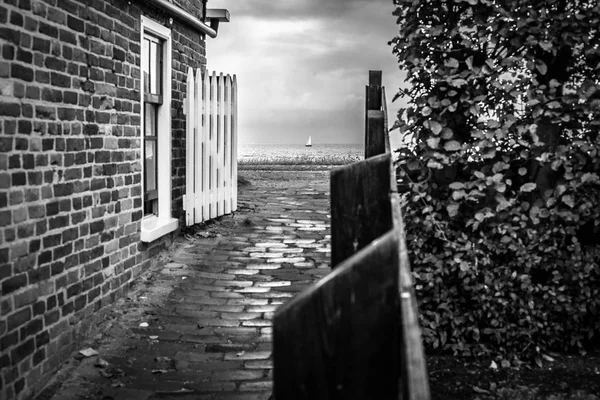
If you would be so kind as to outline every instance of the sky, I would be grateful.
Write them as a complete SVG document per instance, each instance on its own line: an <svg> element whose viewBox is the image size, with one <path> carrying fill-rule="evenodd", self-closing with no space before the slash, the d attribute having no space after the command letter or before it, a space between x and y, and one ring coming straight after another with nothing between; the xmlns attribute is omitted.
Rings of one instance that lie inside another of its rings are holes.
<svg viewBox="0 0 600 400"><path fill-rule="evenodd" d="M313 143L363 143L364 125L364 96L370 70L382 70L388 103L390 126L395 120L399 102L390 103L399 86L404 86L405 75L399 68L391 47L387 44L397 33L392 0L208 0L208 8L227 8L232 21L220 24L217 39L207 38L207 70L238 75L238 141L243 144L254 143L303 144L311 135Z"/></svg>

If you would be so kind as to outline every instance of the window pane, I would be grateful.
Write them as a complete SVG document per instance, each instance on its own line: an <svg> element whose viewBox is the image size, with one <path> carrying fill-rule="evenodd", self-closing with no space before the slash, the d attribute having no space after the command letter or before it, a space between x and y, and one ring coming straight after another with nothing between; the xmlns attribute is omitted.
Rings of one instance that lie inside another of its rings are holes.
<svg viewBox="0 0 600 400"><path fill-rule="evenodd" d="M157 137L156 126L156 105L146 103L144 112L145 114L144 132L145 136L152 136Z"/></svg>
<svg viewBox="0 0 600 400"><path fill-rule="evenodd" d="M152 191L157 189L156 180L156 141L145 139L145 150L144 154L145 160L145 191L147 192Z"/></svg>
<svg viewBox="0 0 600 400"><path fill-rule="evenodd" d="M162 73L161 69L162 59L162 44L152 41L150 43L150 93L155 94L161 94L161 80L160 78Z"/></svg>
<svg viewBox="0 0 600 400"><path fill-rule="evenodd" d="M149 92L150 86L150 58L149 56L150 42L148 39L144 39L143 42L142 56L141 63L144 82L144 92Z"/></svg>

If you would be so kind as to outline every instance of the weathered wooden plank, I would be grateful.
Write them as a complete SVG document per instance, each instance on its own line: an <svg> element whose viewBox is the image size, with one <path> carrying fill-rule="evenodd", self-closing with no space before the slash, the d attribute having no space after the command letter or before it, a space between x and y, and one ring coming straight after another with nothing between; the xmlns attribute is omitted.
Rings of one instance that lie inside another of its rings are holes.
<svg viewBox="0 0 600 400"><path fill-rule="evenodd" d="M382 86L382 71L380 70L370 70L369 73L369 85L378 86Z"/></svg>
<svg viewBox="0 0 600 400"><path fill-rule="evenodd" d="M194 112L195 108L194 83L194 77L193 70L190 66L187 73L186 88L187 88L185 113L186 117L186 200L185 205L186 225L189 226L193 225L194 203L194 198L195 194L194 189L194 161L193 157L194 147Z"/></svg>
<svg viewBox="0 0 600 400"><path fill-rule="evenodd" d="M193 173L194 189L194 223L199 223L203 221L202 217L203 203L202 172L203 154L202 155L203 141L202 114L202 104L203 100L202 95L203 86L202 81L202 71L198 68L196 72L194 83L194 93L195 103L193 108L194 134L194 169Z"/></svg>
<svg viewBox="0 0 600 400"><path fill-rule="evenodd" d="M366 143L365 150L365 159L371 157L386 153L385 141L386 135L386 130L384 124L385 119L383 111L379 110L367 110L367 117Z"/></svg>
<svg viewBox="0 0 600 400"><path fill-rule="evenodd" d="M218 156L217 152L218 136L218 105L217 101L218 85L217 87L218 79L216 73L214 70L211 77L210 96L210 102L211 112L210 125L211 129L210 136L210 211L210 218L215 218L218 216L217 209L218 196L217 189L218 188L217 181Z"/></svg>
<svg viewBox="0 0 600 400"><path fill-rule="evenodd" d="M398 287L400 300L401 324L400 340L402 361L401 376L403 398L407 400L430 400L430 395L426 363L421 337L421 330L419 324L417 302L413 282L406 243L403 219L401 209L401 202L399 194L393 193L391 199L394 227L394 232L397 236L398 250L399 283Z"/></svg>
<svg viewBox="0 0 600 400"><path fill-rule="evenodd" d="M220 73L218 78L217 104L218 113L217 118L217 182L217 215L219 216L224 215L224 152L225 150L224 139L224 78L223 73Z"/></svg>
<svg viewBox="0 0 600 400"><path fill-rule="evenodd" d="M392 228L391 208L389 199L390 187L389 168L390 154L383 154L363 161L332 169L330 177L331 204L332 268Z"/></svg>
<svg viewBox="0 0 600 400"><path fill-rule="evenodd" d="M398 273L398 234L390 232L341 264L324 279L278 309L273 320L274 390L275 398L288 400L303 399L319 400L326 399L362 400L367 399L398 399L400 373L399 334L399 303L397 287Z"/></svg>
<svg viewBox="0 0 600 400"><path fill-rule="evenodd" d="M237 81L236 76L234 73L232 84L232 114L231 119L232 141L232 158L233 162L232 169L233 167L232 176L232 211L237 211L237 204L238 188L237 184L238 176L237 151L238 137L237 127L238 123L237 118L237 103L238 99L237 92Z"/></svg>
<svg viewBox="0 0 600 400"><path fill-rule="evenodd" d="M369 111L372 110L381 111L382 107L382 89L381 85L382 79L382 71L369 71L369 85L366 86L365 101L365 159L374 154L367 155L367 149L369 146L369 135L366 133L369 132Z"/></svg>
<svg viewBox="0 0 600 400"><path fill-rule="evenodd" d="M202 87L203 110L202 119L202 198L202 220L205 221L210 218L210 187L209 183L210 175L210 122L211 115L210 104L210 81L208 72L205 72L203 76Z"/></svg>
<svg viewBox="0 0 600 400"><path fill-rule="evenodd" d="M232 164L231 155L231 76L226 74L224 84L224 124L223 128L224 132L224 166L223 170L224 194L224 213L227 214L231 213L231 187L232 183L231 176L231 162Z"/></svg>

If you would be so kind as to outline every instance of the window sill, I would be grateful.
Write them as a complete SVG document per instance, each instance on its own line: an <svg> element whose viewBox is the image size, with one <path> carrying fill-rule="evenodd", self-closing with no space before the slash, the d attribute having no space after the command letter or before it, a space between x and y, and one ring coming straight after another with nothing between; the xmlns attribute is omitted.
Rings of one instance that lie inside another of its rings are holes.
<svg viewBox="0 0 600 400"><path fill-rule="evenodd" d="M153 215L143 218L141 224L141 241L148 243L153 241L171 232L175 231L178 227L178 220L173 218L161 219Z"/></svg>

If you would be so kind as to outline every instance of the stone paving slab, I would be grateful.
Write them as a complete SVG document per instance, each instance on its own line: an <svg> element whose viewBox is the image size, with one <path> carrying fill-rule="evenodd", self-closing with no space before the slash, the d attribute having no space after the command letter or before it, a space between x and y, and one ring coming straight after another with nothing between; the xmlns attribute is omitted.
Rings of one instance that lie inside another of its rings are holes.
<svg viewBox="0 0 600 400"><path fill-rule="evenodd" d="M212 225L213 237L204 237L204 230L179 241L169 252L167 262L145 283L146 287L131 294L129 299L113 307L113 316L92 344L108 364L105 368L96 367L97 357L76 361L77 371L62 386L52 399L74 398L125 399L269 399L272 391L272 332L271 321L276 308L330 272L329 187L329 170L314 171L278 171L275 178L272 171L250 171L252 185L240 189L237 212Z"/></svg>

